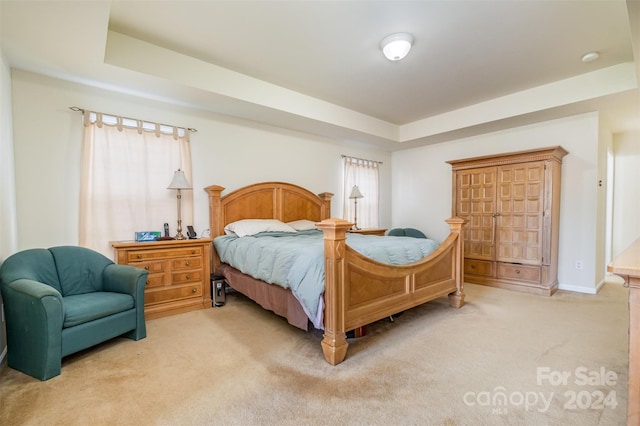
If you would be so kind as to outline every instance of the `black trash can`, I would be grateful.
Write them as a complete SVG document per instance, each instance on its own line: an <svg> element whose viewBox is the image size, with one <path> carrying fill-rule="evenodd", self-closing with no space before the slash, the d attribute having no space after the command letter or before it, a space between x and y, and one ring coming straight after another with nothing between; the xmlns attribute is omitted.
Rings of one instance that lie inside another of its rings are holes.
<svg viewBox="0 0 640 426"><path fill-rule="evenodd" d="M225 305L226 299L226 282L224 276L216 274L211 274L211 286L212 302L212 306L217 307L221 307Z"/></svg>

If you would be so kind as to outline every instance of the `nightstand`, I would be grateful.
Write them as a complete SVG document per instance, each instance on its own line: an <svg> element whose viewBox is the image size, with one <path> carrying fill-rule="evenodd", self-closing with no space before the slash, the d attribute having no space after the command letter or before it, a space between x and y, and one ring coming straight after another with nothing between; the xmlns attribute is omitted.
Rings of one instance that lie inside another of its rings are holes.
<svg viewBox="0 0 640 426"><path fill-rule="evenodd" d="M200 239L176 240L145 242L124 241L112 242L115 251L115 263L128 265L148 270L149 274L145 291L145 318L151 319L198 309L210 308L212 303L210 288L210 262L212 239L207 237Z"/></svg>
<svg viewBox="0 0 640 426"><path fill-rule="evenodd" d="M369 235L384 236L386 231L386 228L369 228L367 229L350 230L347 232Z"/></svg>

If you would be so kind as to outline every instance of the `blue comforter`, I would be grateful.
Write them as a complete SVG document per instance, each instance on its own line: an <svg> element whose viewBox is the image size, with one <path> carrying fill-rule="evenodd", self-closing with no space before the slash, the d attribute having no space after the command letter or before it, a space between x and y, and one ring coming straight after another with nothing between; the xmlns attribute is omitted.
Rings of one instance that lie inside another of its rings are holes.
<svg viewBox="0 0 640 426"><path fill-rule="evenodd" d="M316 328L323 328L322 324L324 281L324 251L323 234L319 229L294 233L262 233L251 236L239 237L234 234L216 237L214 244L221 261L255 278L290 289L294 295L301 303L304 309ZM360 253L379 262L396 265L413 263L428 255L438 247L439 243L433 240L407 237L385 237L347 233L347 244Z"/></svg>

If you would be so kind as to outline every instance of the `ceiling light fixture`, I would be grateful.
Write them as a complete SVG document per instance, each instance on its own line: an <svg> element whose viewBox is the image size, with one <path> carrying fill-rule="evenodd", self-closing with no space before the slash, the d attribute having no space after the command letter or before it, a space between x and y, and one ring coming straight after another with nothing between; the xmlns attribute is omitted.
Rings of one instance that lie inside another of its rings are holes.
<svg viewBox="0 0 640 426"><path fill-rule="evenodd" d="M414 39L412 35L407 33L397 33L388 36L383 39L380 45L383 52L386 58L392 61L397 61L403 59L409 52L412 46Z"/></svg>
<svg viewBox="0 0 640 426"><path fill-rule="evenodd" d="M589 62L591 62L597 60L599 57L599 53L597 52L589 52L582 56L581 60L586 63Z"/></svg>

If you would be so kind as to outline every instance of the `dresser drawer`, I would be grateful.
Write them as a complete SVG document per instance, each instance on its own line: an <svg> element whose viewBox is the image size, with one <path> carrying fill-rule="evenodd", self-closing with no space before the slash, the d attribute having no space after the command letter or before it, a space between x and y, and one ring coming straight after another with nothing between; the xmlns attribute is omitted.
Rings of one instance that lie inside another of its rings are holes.
<svg viewBox="0 0 640 426"><path fill-rule="evenodd" d="M177 259L172 261L172 270L191 269L197 269L202 267L202 257L192 257L194 258L189 258Z"/></svg>
<svg viewBox="0 0 640 426"><path fill-rule="evenodd" d="M150 288L165 286L167 283L166 274L149 274L147 278L146 287L147 289Z"/></svg>
<svg viewBox="0 0 640 426"><path fill-rule="evenodd" d="M536 266L531 266L499 263L497 267L497 278L516 279L520 281L525 281L533 283L540 283L541 279L541 269Z"/></svg>
<svg viewBox="0 0 640 426"><path fill-rule="evenodd" d="M489 261L485 261L472 259L464 259L464 273L472 275L493 276L493 263Z"/></svg>
<svg viewBox="0 0 640 426"><path fill-rule="evenodd" d="M127 252L127 263L146 261L147 260L155 260L177 258L181 258L193 256L202 256L203 252L201 247L187 247L189 248L175 247L177 248L150 250L132 250Z"/></svg>
<svg viewBox="0 0 640 426"><path fill-rule="evenodd" d="M155 289L145 292L145 305L150 305L196 297L202 297L203 291L202 283L198 282L191 285L187 285L178 287L171 287Z"/></svg>
<svg viewBox="0 0 640 426"><path fill-rule="evenodd" d="M172 281L174 284L178 284L190 282L195 281L202 281L203 277L203 270L190 270L192 271L176 272L172 273Z"/></svg>
<svg viewBox="0 0 640 426"><path fill-rule="evenodd" d="M160 273L165 272L165 262L161 261L150 261L146 262L133 262L128 265L132 266L149 271L149 274Z"/></svg>

